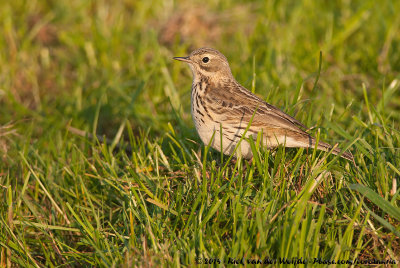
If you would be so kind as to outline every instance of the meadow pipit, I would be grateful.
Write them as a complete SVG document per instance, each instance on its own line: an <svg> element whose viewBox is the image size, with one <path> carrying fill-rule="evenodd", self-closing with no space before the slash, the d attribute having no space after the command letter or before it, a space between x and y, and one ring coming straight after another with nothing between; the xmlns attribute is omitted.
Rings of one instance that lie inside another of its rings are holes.
<svg viewBox="0 0 400 268"><path fill-rule="evenodd" d="M211 147L228 155L232 154L238 142L242 139L236 153L247 159L251 159L253 154L250 145L241 135L255 139L261 131L264 146L271 148L281 145L288 147L316 148L325 151L329 151L346 159L353 160L352 154L344 152L324 142L318 142L316 147L316 140L302 129L307 129L302 123L261 99L239 84L232 75L227 59L223 54L213 48L201 48L194 51L188 57L175 57L174 59L188 63L193 74L191 97L191 107L192 117L197 131L202 141L206 144L211 143Z"/></svg>

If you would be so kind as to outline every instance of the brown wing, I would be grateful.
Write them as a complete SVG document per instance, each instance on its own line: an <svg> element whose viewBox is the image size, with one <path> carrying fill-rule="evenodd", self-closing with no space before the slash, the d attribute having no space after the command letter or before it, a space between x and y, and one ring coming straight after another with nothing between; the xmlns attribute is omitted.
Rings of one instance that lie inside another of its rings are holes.
<svg viewBox="0 0 400 268"><path fill-rule="evenodd" d="M315 146L316 140L301 128L306 128L302 123L273 106L262 100L238 84L234 86L218 87L216 88L210 87L208 92L204 95L207 101L213 103L209 107L213 110L214 114L219 115L221 120L236 127L246 128L252 119L251 127L255 127L257 130L250 131L256 133L261 130L267 131L273 129L273 133L287 136L288 134L298 142L295 147L311 147ZM342 152L340 149L334 148L332 153L349 160L353 160L353 156L348 152ZM334 147L329 144L320 141L318 144L318 150L329 151Z"/></svg>
<svg viewBox="0 0 400 268"><path fill-rule="evenodd" d="M252 126L263 128L282 128L299 133L306 134L306 132L299 128L306 128L302 123L273 106L267 103L240 85L238 84L226 86L211 87L206 94L207 101L213 103L214 112L223 114L225 118L224 121L237 125L239 122L246 126L252 119Z"/></svg>

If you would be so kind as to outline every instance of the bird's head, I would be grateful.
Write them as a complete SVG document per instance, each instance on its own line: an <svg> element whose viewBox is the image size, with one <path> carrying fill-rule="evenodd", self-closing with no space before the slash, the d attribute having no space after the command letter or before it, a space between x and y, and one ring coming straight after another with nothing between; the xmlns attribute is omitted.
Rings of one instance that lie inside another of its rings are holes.
<svg viewBox="0 0 400 268"><path fill-rule="evenodd" d="M185 57L174 57L174 59L188 63L192 71L195 80L200 78L205 77L212 80L216 79L220 80L226 78L231 78L232 76L228 61L224 55L218 51L214 49L210 48L201 48L192 52L189 56Z"/></svg>

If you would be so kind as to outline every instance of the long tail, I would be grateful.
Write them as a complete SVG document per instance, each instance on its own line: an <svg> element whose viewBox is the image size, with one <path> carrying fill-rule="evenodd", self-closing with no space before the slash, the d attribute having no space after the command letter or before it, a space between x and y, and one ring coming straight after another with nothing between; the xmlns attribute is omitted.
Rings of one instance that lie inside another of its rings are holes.
<svg viewBox="0 0 400 268"><path fill-rule="evenodd" d="M354 158L352 154L351 153L346 151L342 151L336 147L334 147L329 144L320 141L319 140L317 149L327 152L332 151L333 154L338 155L343 158L354 162ZM316 142L316 140L314 139L312 139L312 147L314 147ZM332 149L333 147L333 151Z"/></svg>

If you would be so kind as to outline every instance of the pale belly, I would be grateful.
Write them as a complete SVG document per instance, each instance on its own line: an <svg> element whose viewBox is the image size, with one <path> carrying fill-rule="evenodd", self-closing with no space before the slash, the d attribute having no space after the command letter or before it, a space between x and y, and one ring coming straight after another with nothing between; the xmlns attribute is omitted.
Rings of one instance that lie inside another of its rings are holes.
<svg viewBox="0 0 400 268"><path fill-rule="evenodd" d="M244 130L237 131L233 129L226 126L222 127L222 135L221 132L221 125L209 119L203 117L201 121L193 115L193 120L198 134L205 145L209 145L213 148L221 152L221 151L226 155L231 155L235 151L235 155L238 157L240 155L245 158L250 160L252 157L252 153L250 145L246 140L239 138L244 134ZM235 150L235 148L239 142L240 140L240 146Z"/></svg>

